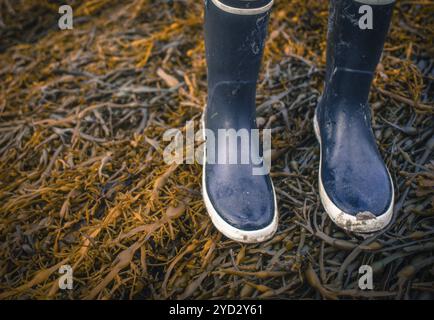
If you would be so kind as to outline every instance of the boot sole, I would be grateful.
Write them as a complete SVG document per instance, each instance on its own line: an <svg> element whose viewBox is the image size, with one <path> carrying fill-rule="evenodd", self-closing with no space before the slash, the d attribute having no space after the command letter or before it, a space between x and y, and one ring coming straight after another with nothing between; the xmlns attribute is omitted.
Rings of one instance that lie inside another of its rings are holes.
<svg viewBox="0 0 434 320"><path fill-rule="evenodd" d="M278 212L276 196L273 182L271 181L273 191L274 205L275 210L273 219L270 225L262 229L256 230L244 230L233 227L220 216L212 204L207 192L205 180L206 158L206 143L203 149L204 150L203 154L202 187L202 192L205 206L213 224L222 234L231 239L243 243L257 243L265 241L271 238L276 232L278 224ZM202 128L205 128L204 123L204 118L202 115ZM203 138L205 142L205 133Z"/></svg>
<svg viewBox="0 0 434 320"><path fill-rule="evenodd" d="M316 109L315 111L314 120L313 118L315 135L320 145L320 160L318 177L320 198L323 206L325 210L334 223L340 227L351 232L364 234L379 231L387 226L390 222L393 215L394 193L394 185L389 170L387 169L392 189L392 198L389 206L385 213L377 217L368 219L359 219L354 215L346 213L337 207L329 197L322 182L321 174L322 158L322 148L320 132L317 118Z"/></svg>

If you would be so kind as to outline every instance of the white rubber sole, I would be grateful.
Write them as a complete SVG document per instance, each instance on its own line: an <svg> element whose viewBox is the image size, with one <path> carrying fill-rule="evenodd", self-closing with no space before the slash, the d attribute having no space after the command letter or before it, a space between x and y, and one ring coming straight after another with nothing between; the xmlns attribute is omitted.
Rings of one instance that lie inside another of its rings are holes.
<svg viewBox="0 0 434 320"><path fill-rule="evenodd" d="M371 212L362 212L357 214L356 216L346 213L337 207L329 197L323 185L321 177L322 154L321 135L320 137L319 126L317 120L316 112L315 111L314 122L314 130L318 141L320 145L320 154L319 177L318 176L320 198L325 210L334 223L344 229L356 233L372 233L381 230L389 224L393 215L394 193L394 186L389 170L388 172L392 188L392 198L389 206L385 213L377 217L375 217Z"/></svg>
<svg viewBox="0 0 434 320"><path fill-rule="evenodd" d="M271 182L273 191L274 205L275 210L273 219L270 225L262 229L249 231L235 228L226 222L218 213L212 204L207 192L205 179L206 161L206 141L204 144L203 162L202 183L202 190L205 206L213 224L223 235L235 241L243 243L257 243L265 241L271 238L276 232L278 224L278 212L276 196L274 186L271 180ZM202 118L202 128L205 128L203 117ZM205 140L205 136L202 138Z"/></svg>

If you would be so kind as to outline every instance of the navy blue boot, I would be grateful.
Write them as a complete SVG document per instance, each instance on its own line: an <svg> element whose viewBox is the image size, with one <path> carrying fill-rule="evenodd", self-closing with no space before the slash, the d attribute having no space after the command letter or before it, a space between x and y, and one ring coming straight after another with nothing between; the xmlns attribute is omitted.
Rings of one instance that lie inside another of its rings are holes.
<svg viewBox="0 0 434 320"><path fill-rule="evenodd" d="M314 122L316 134L321 146L321 156L319 172L319 186L321 200L326 211L333 221L340 227L356 233L368 233L380 230L388 224L392 217L394 197L393 182L378 150L371 126L370 108L368 104L368 96L376 67L381 56L393 9L394 1L386 0L331 0L328 35L327 64L324 93L317 107ZM364 21L361 28L359 22L360 17L370 10L365 8L359 8L367 4L372 10L372 29L366 27L368 19Z"/></svg>
<svg viewBox="0 0 434 320"><path fill-rule="evenodd" d="M206 0L205 5L205 38L208 73L208 98L203 127L210 131L215 139L211 139L207 136L205 157L203 163L203 194L206 208L215 227L227 237L240 242L255 243L269 239L276 231L278 218L276 200L273 185L269 174L255 174L254 169L259 165L251 159L249 152L261 149L251 133L256 127L255 99L257 82L266 36L269 13L273 0ZM222 138L218 133L223 130L246 133L249 141L243 144L243 139L235 138L235 155L237 159L235 163L228 161L229 157L222 152L233 149L234 143ZM250 160L242 162L242 158L247 155Z"/></svg>

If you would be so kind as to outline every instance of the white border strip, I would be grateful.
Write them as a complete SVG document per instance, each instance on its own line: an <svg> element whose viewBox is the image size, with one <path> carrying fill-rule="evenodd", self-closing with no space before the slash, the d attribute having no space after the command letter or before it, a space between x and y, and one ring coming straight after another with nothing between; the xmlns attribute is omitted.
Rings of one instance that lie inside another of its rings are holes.
<svg viewBox="0 0 434 320"><path fill-rule="evenodd" d="M383 5L390 4L396 1L394 0L353 0L356 2L364 4L373 5Z"/></svg>
<svg viewBox="0 0 434 320"><path fill-rule="evenodd" d="M213 3L220 9L224 11L232 14L243 15L255 15L263 13L269 10L272 6L274 2L274 0L272 0L266 5L262 7L258 8L242 9L244 8L235 8L222 3L218 0L212 0Z"/></svg>

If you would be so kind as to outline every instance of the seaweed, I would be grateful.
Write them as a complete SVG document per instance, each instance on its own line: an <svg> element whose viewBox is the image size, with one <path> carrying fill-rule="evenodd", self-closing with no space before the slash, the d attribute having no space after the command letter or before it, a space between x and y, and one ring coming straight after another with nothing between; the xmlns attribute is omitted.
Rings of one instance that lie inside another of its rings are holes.
<svg viewBox="0 0 434 320"><path fill-rule="evenodd" d="M384 231L363 237L347 233L333 225L320 204L317 184L319 148L313 133L312 118L323 84L328 10L326 1L301 0L275 1L257 95L258 125L272 129L273 160L272 175L278 197L281 224L274 238L262 244L243 245L225 238L213 226L205 210L200 191L201 165L167 164L163 161L163 133L170 128L185 130L186 121L200 119L206 99L206 68L202 27L203 10L201 1L93 0L72 2L75 22L73 30L58 30L57 25L57 1L0 1L0 299L320 299L433 299L434 200L433 124L434 34L433 3L427 0L398 2L383 56L370 95L373 127L380 149L395 182L396 201L393 221ZM374 272L374 290L361 291L358 287L360 265L371 265ZM74 290L59 290L59 267L69 263L73 268Z"/></svg>

